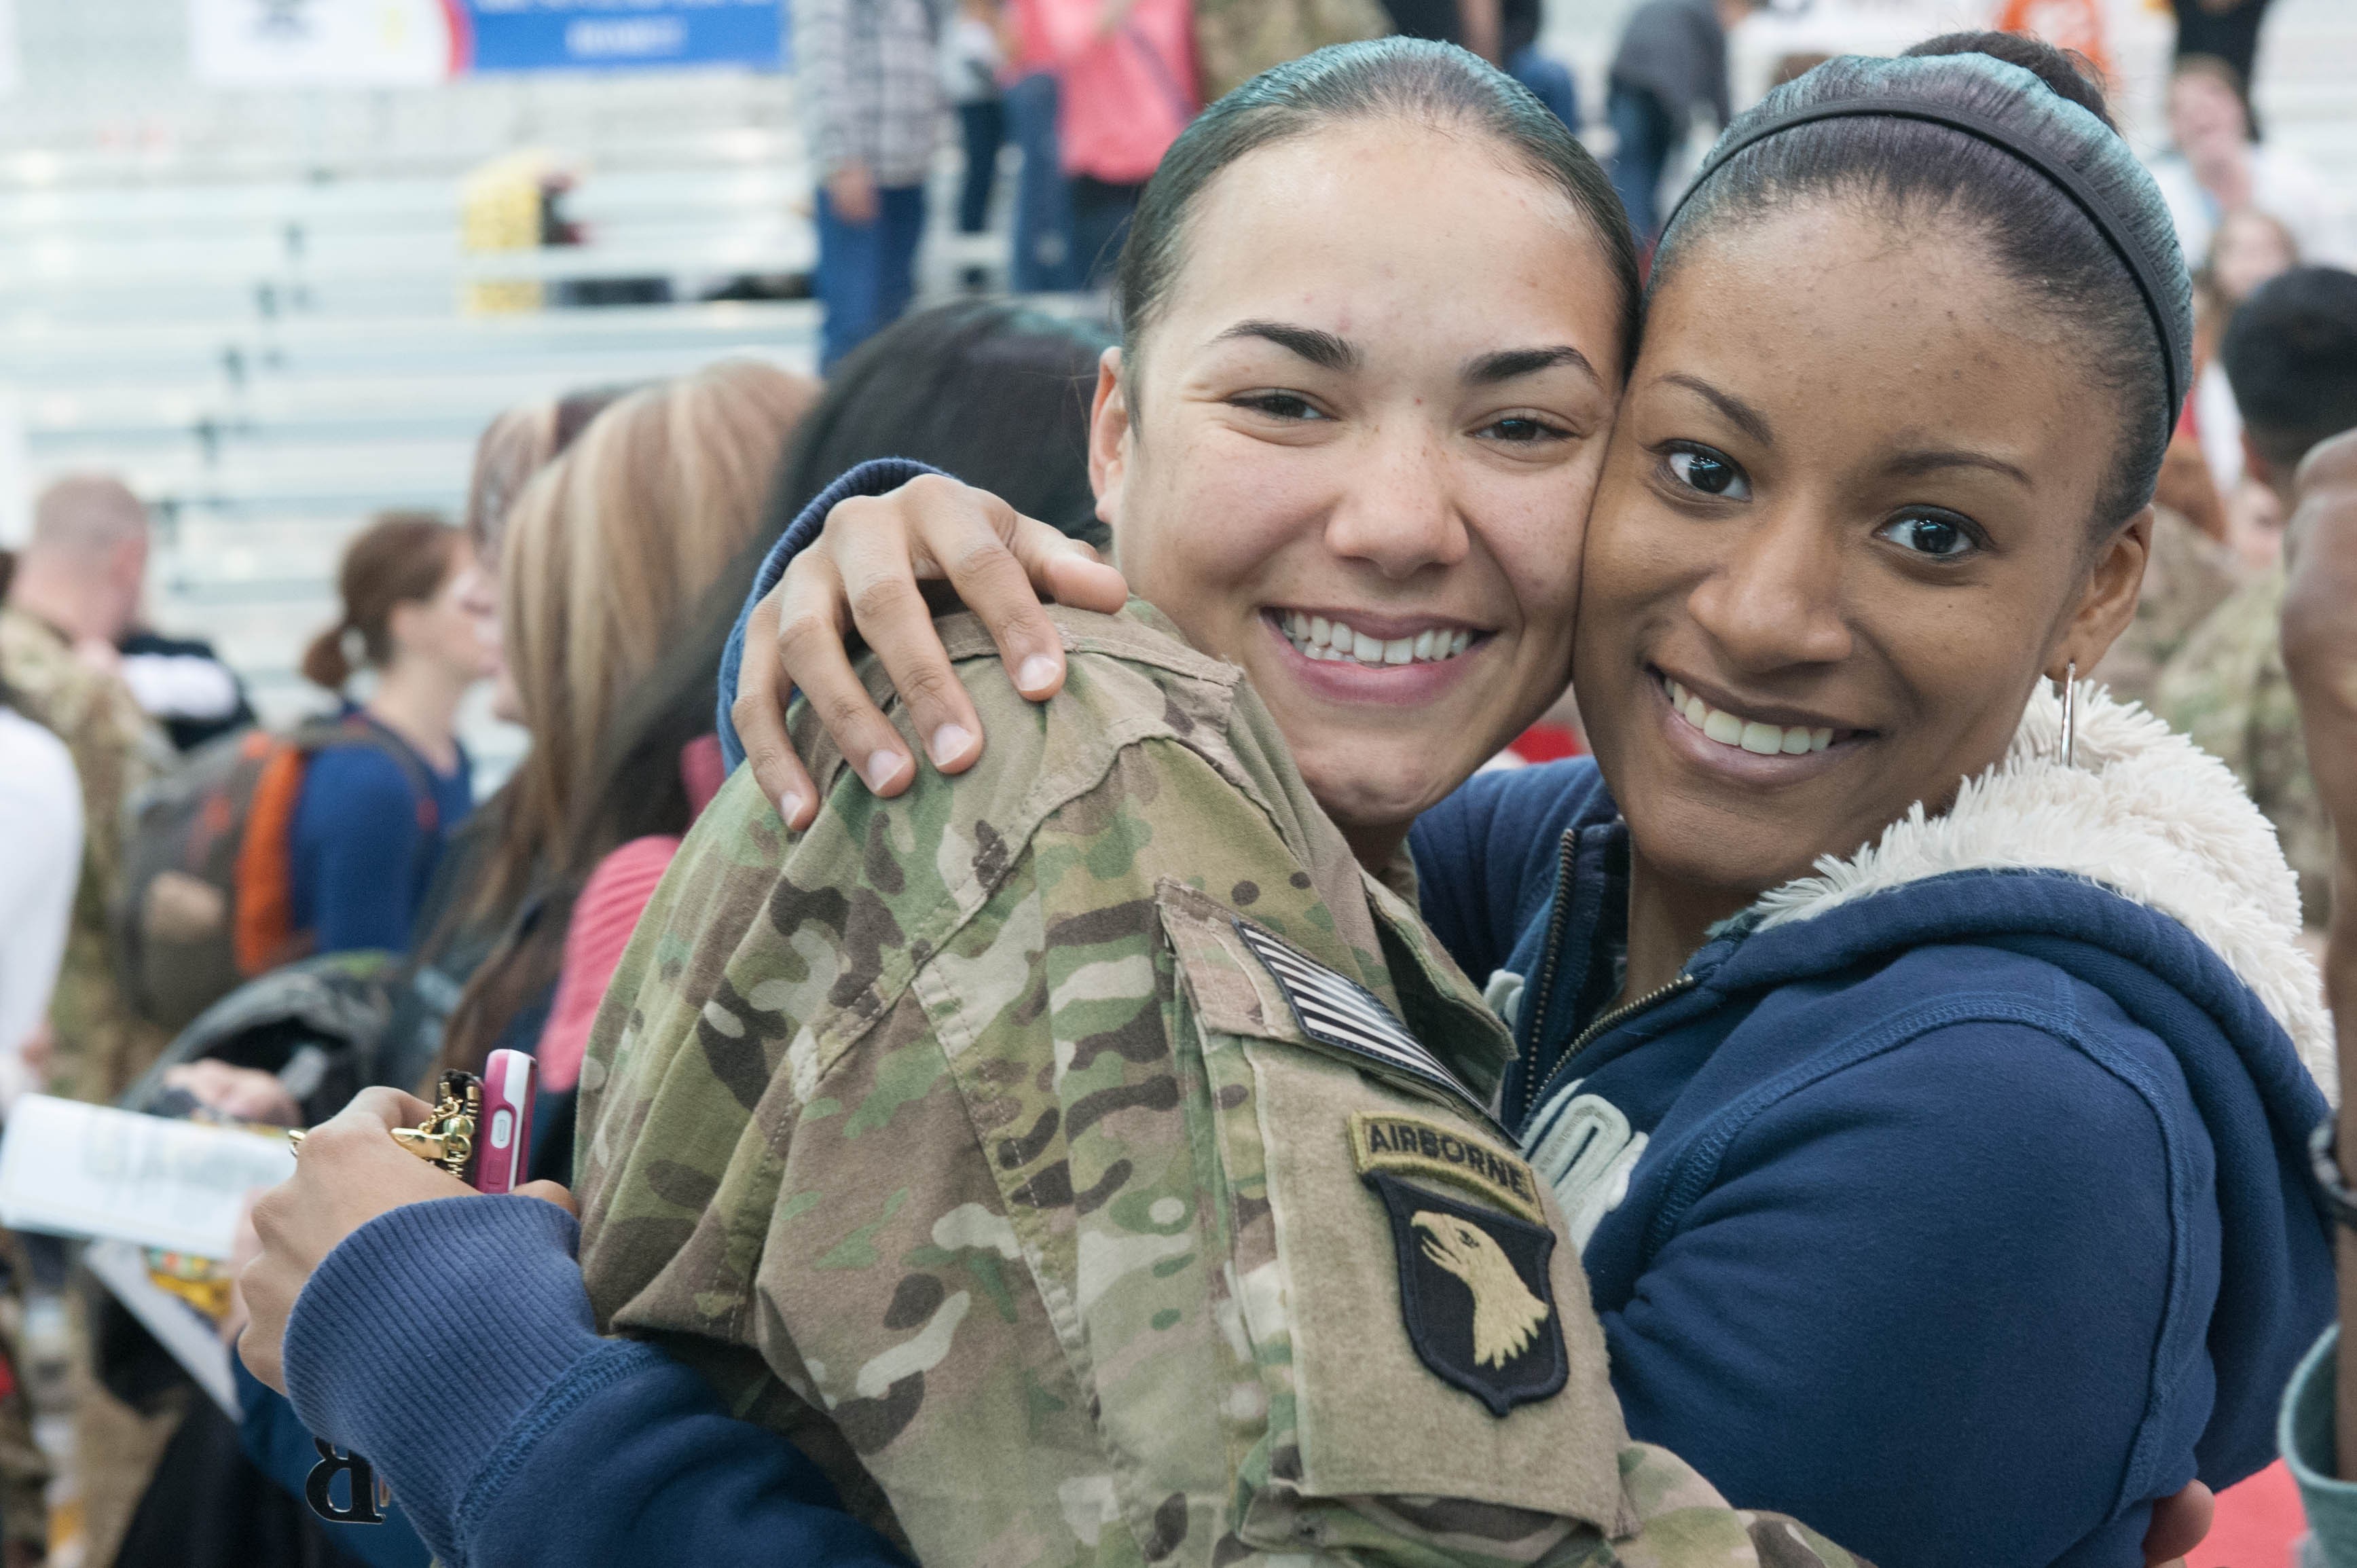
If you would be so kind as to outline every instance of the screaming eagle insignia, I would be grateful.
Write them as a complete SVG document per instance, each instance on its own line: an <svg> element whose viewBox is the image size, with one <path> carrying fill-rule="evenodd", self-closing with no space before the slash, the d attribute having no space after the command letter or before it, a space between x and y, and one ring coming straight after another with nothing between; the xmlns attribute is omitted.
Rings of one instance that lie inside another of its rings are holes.
<svg viewBox="0 0 2357 1568"><path fill-rule="evenodd" d="M1472 1297L1472 1345L1476 1365L1502 1368L1528 1347L1540 1326L1552 1315L1549 1305L1527 1290L1500 1244L1481 1227L1450 1215L1426 1210L1414 1214L1409 1226L1424 1235L1424 1256L1465 1283Z"/></svg>
<svg viewBox="0 0 2357 1568"><path fill-rule="evenodd" d="M1384 1202L1394 1242L1405 1326L1419 1359L1436 1376L1480 1400L1493 1416L1503 1419L1515 1405L1548 1398L1565 1387L1569 1368L1549 1271L1555 1236L1540 1219L1531 1172L1521 1160L1448 1128L1413 1117L1361 1115L1353 1119L1351 1146L1362 1180ZM1405 1176L1407 1171L1439 1179L1515 1211L1467 1203Z"/></svg>

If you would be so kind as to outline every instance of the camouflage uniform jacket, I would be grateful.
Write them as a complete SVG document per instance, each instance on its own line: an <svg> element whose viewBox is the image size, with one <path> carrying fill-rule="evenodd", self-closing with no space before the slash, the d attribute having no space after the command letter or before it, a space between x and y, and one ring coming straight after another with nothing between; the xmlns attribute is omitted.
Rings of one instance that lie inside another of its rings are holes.
<svg viewBox="0 0 2357 1568"><path fill-rule="evenodd" d="M123 682L77 659L66 639L48 625L19 609L0 606L0 675L27 715L61 737L72 757L83 792L85 832L84 863L50 1016L55 1041L48 1091L86 1101L111 1101L133 1082L163 1049L165 1034L135 1015L124 996L112 964L107 910L120 874L124 810L129 796L170 758L169 746Z"/></svg>
<svg viewBox="0 0 2357 1568"><path fill-rule="evenodd" d="M2230 551L2200 531L2182 512L2157 507L2150 547L2135 617L2091 674L2120 698L2151 706L2160 672L2196 628L2241 585Z"/></svg>
<svg viewBox="0 0 2357 1568"><path fill-rule="evenodd" d="M831 1473L856 1511L908 1541L924 1564L1223 1563L1290 1553L1415 1564L1849 1562L1787 1521L1738 1514L1670 1455L1628 1441L1577 1264L1547 1197L1482 1111L1512 1042L1400 900L1363 875L1310 798L1238 670L1194 651L1136 604L1120 618L1054 610L1073 656L1062 694L1036 707L1013 693L978 623L955 616L942 628L992 738L977 768L883 801L821 753L825 810L796 838L741 768L683 846L609 988L582 1079L582 1263L601 1328L653 1339L705 1371L739 1415L782 1430ZM1411 1340L1411 1274L1459 1337L1453 1387ZM1555 1357L1556 1377L1477 1393ZM1392 1014L1447 1058L1424 1061ZM813 748L817 726L798 710L796 742Z"/></svg>
<svg viewBox="0 0 2357 1568"><path fill-rule="evenodd" d="M2332 826L2319 800L2308 760L2298 713L2281 653L2279 635L2286 576L2279 566L2229 597L2201 624L2160 672L2153 703L2156 713L2231 768L2276 832L2285 857L2298 875L2304 924L2317 929L2328 923L2334 851Z"/></svg>

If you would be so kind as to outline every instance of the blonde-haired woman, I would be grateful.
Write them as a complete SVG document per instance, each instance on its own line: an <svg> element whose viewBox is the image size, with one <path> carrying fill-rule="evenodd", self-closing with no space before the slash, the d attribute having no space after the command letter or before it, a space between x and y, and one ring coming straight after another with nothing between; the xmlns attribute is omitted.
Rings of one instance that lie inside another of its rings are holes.
<svg viewBox="0 0 2357 1568"><path fill-rule="evenodd" d="M500 570L504 656L532 746L508 789L504 831L475 892L479 907L520 908L499 948L472 979L447 1031L445 1060L472 1067L499 1046L542 1049L548 1105L573 1083L588 1019L637 910L717 773L716 753L699 777L693 744L710 729L705 696L735 605L765 542L758 537L770 487L794 430L817 396L817 382L754 360L730 360L626 394L595 415L562 455L532 477L505 512ZM570 1161L562 1139L543 1140L547 1164Z"/></svg>

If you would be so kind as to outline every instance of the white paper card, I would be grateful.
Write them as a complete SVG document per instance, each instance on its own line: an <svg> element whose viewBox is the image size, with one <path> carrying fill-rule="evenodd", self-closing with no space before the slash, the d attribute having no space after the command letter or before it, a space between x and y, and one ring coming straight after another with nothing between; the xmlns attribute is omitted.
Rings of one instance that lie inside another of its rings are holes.
<svg viewBox="0 0 2357 1568"><path fill-rule="evenodd" d="M108 1240L95 1242L83 1252L83 1263L153 1335L233 1423L242 1419L228 1347L222 1342L215 1326L188 1303L156 1284L147 1272L145 1251L126 1241Z"/></svg>
<svg viewBox="0 0 2357 1568"><path fill-rule="evenodd" d="M274 1186L294 1173L294 1153L283 1140L230 1128L151 1116L38 1095L17 1100L0 1138L0 1224L16 1230L121 1240L220 1260L229 1257L243 1197L252 1189Z"/></svg>

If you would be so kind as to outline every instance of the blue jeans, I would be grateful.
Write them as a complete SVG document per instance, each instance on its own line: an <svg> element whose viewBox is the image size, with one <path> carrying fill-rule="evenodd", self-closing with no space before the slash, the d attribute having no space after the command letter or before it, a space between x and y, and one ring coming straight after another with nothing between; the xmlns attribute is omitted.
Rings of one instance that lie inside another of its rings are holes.
<svg viewBox="0 0 2357 1568"><path fill-rule="evenodd" d="M1067 291L1078 287L1072 257L1071 220L1067 185L1060 167L1057 128L1057 83L1052 74L1039 71L1008 86L1002 96L1007 137L1018 146L1021 156L1014 217L1008 286L1015 294Z"/></svg>
<svg viewBox="0 0 2357 1568"><path fill-rule="evenodd" d="M823 374L866 338L897 318L912 298L914 260L925 223L923 187L881 188L877 193L878 211L874 221L861 226L837 218L823 186L817 192L818 264L814 290L824 309L821 362Z"/></svg>
<svg viewBox="0 0 2357 1568"><path fill-rule="evenodd" d="M1580 124L1577 85L1566 66L1533 45L1516 53L1507 64L1508 73L1542 101L1568 127L1577 133Z"/></svg>
<svg viewBox="0 0 2357 1568"><path fill-rule="evenodd" d="M1068 179L1076 286L1094 290L1110 286L1143 186L1103 182L1084 175Z"/></svg>
<svg viewBox="0 0 2357 1568"><path fill-rule="evenodd" d="M1684 138L1684 131L1655 94L1649 91L1614 83L1609 95L1608 116L1619 142L1609 169L1611 182L1627 211L1641 249L1654 239L1659 219L1658 196L1663 168Z"/></svg>
<svg viewBox="0 0 2357 1568"><path fill-rule="evenodd" d="M986 226L989 199L995 186L998 152L1004 139L1004 107L998 99L988 99L957 105L963 157L958 208L958 231L965 234L982 233Z"/></svg>

